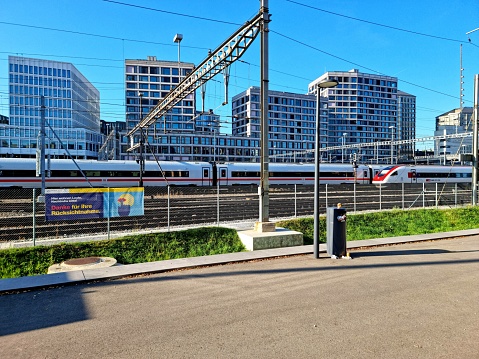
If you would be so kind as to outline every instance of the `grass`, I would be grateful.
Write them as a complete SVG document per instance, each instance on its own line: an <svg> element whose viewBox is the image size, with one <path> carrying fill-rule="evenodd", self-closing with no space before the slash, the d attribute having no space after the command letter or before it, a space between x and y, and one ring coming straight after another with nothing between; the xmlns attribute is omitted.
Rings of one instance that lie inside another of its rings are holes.
<svg viewBox="0 0 479 359"><path fill-rule="evenodd" d="M113 240L76 243L66 243L50 246L41 246L0 250L0 278L9 278L45 274L49 266L69 259L96 256L114 257L121 264L130 264L164 260L244 251L245 249L238 236L236 230L218 227L206 227L175 232L132 235ZM455 209L444 210L434 209L423 209L406 211L397 210L351 215L347 216L347 240L358 240L419 234L442 232L466 229L479 228L479 207L466 207ZM303 233L304 244L313 244L314 218L301 218L277 222L276 225ZM320 217L320 241L326 242L326 217Z"/></svg>
<svg viewBox="0 0 479 359"><path fill-rule="evenodd" d="M119 263L128 264L148 262L179 258L209 255L244 251L245 247L241 242L235 230L219 227L203 228L174 232L126 236L119 239L104 241L97 241L78 243L66 243L50 246L41 246L0 250L0 278L9 278L42 274L46 274L49 266L69 259L93 256L114 257Z"/></svg>
<svg viewBox="0 0 479 359"><path fill-rule="evenodd" d="M479 207L466 207L463 208L443 210L435 209L422 209L405 211L401 210L384 211L352 215L347 215L346 230L347 241L400 236L443 232L475 228L479 228ZM303 218L283 221L276 223L277 226L283 227L303 233L303 238L304 244L312 244L313 240L314 222L313 218ZM320 217L319 230L321 242L326 242L326 217Z"/></svg>

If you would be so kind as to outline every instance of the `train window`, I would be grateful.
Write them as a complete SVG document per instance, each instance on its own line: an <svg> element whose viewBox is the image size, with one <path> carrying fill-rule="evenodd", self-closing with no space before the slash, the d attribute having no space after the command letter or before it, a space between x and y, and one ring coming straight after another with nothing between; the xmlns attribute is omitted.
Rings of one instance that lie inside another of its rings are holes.
<svg viewBox="0 0 479 359"><path fill-rule="evenodd" d="M271 177L303 177L314 176L314 172L270 172L269 175Z"/></svg>
<svg viewBox="0 0 479 359"><path fill-rule="evenodd" d="M334 171L336 172L320 172L320 175L324 177L340 178L341 177L354 177L354 173L352 172L340 172Z"/></svg>
<svg viewBox="0 0 479 359"><path fill-rule="evenodd" d="M71 170L52 170L51 173L51 177L77 177L81 176L81 173L79 171Z"/></svg>
<svg viewBox="0 0 479 359"><path fill-rule="evenodd" d="M84 174L88 177L99 177L101 176L100 171L84 171Z"/></svg>
<svg viewBox="0 0 479 359"><path fill-rule="evenodd" d="M204 178L208 178L209 176L209 169L205 168L204 170L203 168L203 176Z"/></svg>
<svg viewBox="0 0 479 359"><path fill-rule="evenodd" d="M2 170L0 176L5 177L34 177L37 175L36 174L35 170L31 171L32 170Z"/></svg>
<svg viewBox="0 0 479 359"><path fill-rule="evenodd" d="M389 166L384 168L378 173L377 174L378 177L382 177L386 175L393 167L394 166Z"/></svg>
<svg viewBox="0 0 479 359"><path fill-rule="evenodd" d="M231 175L233 176L231 177L260 177L260 173L259 172L255 172L251 171L252 172L246 171L232 171Z"/></svg>
<svg viewBox="0 0 479 359"><path fill-rule="evenodd" d="M225 178L226 176L226 169L221 169L220 173L220 177Z"/></svg>

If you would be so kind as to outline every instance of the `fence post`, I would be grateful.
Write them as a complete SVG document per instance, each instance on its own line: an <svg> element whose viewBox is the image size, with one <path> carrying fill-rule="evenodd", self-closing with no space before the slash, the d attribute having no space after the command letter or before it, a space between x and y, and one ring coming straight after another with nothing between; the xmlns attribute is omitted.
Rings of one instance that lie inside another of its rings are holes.
<svg viewBox="0 0 479 359"><path fill-rule="evenodd" d="M353 192L354 209L354 213L356 213L356 181L354 181Z"/></svg>
<svg viewBox="0 0 479 359"><path fill-rule="evenodd" d="M405 200L404 195L405 197L404 190L404 183L402 183L402 208L404 211L405 205Z"/></svg>
<svg viewBox="0 0 479 359"><path fill-rule="evenodd" d="M108 190L108 194L107 217L107 239L110 240L110 224L111 210L110 205L111 207L111 188L108 186L107 185Z"/></svg>
<svg viewBox="0 0 479 359"><path fill-rule="evenodd" d="M170 185L168 185L167 188L167 227L168 233L170 230Z"/></svg>
<svg viewBox="0 0 479 359"><path fill-rule="evenodd" d="M458 204L457 202L458 186L457 182L456 184L455 182L455 206L456 208Z"/></svg>
<svg viewBox="0 0 479 359"><path fill-rule="evenodd" d="M379 187L379 210L382 210L382 185L380 182Z"/></svg>
<svg viewBox="0 0 479 359"><path fill-rule="evenodd" d="M425 183L421 184L423 185L423 192L422 190L423 198L423 210L425 207L425 191L426 191L425 187Z"/></svg>
<svg viewBox="0 0 479 359"><path fill-rule="evenodd" d="M33 202L32 206L33 216L33 220L32 227L33 225L32 232L33 246L35 246L36 242L36 188L33 188Z"/></svg>
<svg viewBox="0 0 479 359"><path fill-rule="evenodd" d="M297 184L295 184L294 187L294 216L296 219L297 215Z"/></svg>
<svg viewBox="0 0 479 359"><path fill-rule="evenodd" d="M438 185L436 182L435 187L435 196L436 210L438 207Z"/></svg>
<svg viewBox="0 0 479 359"><path fill-rule="evenodd" d="M217 226L219 226L220 222L220 182L218 179L217 184Z"/></svg>
<svg viewBox="0 0 479 359"><path fill-rule="evenodd" d="M328 208L328 185L326 182L325 187L325 197L326 201L325 202L326 208Z"/></svg>

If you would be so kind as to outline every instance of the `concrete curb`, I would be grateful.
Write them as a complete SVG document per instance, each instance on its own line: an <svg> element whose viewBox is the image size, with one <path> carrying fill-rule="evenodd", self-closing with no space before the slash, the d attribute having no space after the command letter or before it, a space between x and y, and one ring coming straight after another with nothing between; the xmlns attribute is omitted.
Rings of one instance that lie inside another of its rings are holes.
<svg viewBox="0 0 479 359"><path fill-rule="evenodd" d="M216 255L168 260L92 269L79 270L60 273L5 279L0 280L0 294L10 292L42 288L61 285L66 285L90 281L114 279L143 274L159 273L174 270L206 266L218 265L236 262L242 262L286 256L313 254L313 245L302 245L304 246L286 247ZM479 229L472 229L458 231L406 236L373 239L357 241L350 241L346 244L348 249L415 242L455 238L475 235L479 235ZM326 253L326 244L320 244L319 253Z"/></svg>

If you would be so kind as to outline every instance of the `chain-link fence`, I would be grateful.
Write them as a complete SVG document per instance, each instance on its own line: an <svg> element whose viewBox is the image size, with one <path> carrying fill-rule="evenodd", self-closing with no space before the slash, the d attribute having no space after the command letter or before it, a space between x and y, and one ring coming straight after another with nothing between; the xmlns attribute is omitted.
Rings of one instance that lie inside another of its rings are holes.
<svg viewBox="0 0 479 359"><path fill-rule="evenodd" d="M230 225L234 226L257 221L259 216L259 201L257 186L203 187L171 187L148 187L144 188L142 215L118 215L101 218L80 218L60 216L58 220L52 220L45 211L46 206L44 201L39 201L40 190L24 189L2 189L0 203L0 245L5 246L12 242L30 242L34 245L50 240L66 239L71 240L86 240L110 238L145 231L165 231L193 226ZM321 185L319 193L320 213L326 213L326 208L340 203L351 213L362 211L435 207L453 207L471 204L471 186L467 184L432 184L403 184L378 187L370 185ZM288 186L270 186L269 197L269 215L271 221L288 218L312 216L314 211L314 187L300 185ZM116 196L114 200L117 206L122 199L128 205L129 197ZM115 191L115 189L101 189L105 191Z"/></svg>

